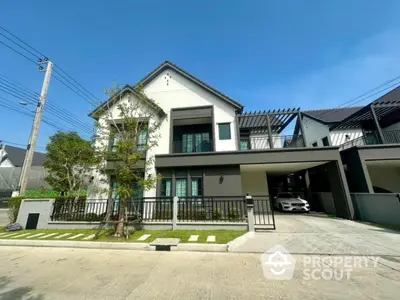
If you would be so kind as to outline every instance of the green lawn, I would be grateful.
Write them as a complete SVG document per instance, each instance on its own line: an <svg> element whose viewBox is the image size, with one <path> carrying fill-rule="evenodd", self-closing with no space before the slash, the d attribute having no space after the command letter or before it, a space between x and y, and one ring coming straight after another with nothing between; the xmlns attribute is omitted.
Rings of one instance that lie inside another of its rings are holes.
<svg viewBox="0 0 400 300"><path fill-rule="evenodd" d="M228 230L150 230L139 230L130 235L129 239L123 238L117 238L110 236L113 232L110 230L103 230L97 241L118 242L144 242L137 239L146 234L152 234L144 243L149 243L158 238L180 238L182 243L191 243L188 240L191 235L199 235L198 239L195 243L206 243L206 240L209 235L216 235L216 244L224 244L246 233L248 231ZM18 231L18 235L27 233L31 233L29 235L21 237L13 238L15 236L7 237L0 236L0 239L8 239L45 240L68 240L68 238L81 233L85 235L75 238L74 241L81 240L86 237L97 232L97 229L50 229L46 230L42 229L43 230L26 230ZM44 234L58 233L55 235L41 239L40 236L28 239L28 237L40 233L46 233ZM64 233L72 233L64 238L58 239L54 239L55 236L63 234ZM0 233L4 232L2 229Z"/></svg>

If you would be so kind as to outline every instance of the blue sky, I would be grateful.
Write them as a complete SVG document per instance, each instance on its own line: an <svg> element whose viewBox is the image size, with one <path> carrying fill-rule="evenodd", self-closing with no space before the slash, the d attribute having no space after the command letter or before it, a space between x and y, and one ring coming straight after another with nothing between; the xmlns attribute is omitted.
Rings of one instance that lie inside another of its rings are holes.
<svg viewBox="0 0 400 300"><path fill-rule="evenodd" d="M117 81L121 84L134 84L164 60L169 60L245 105L247 110L298 107L304 109L334 107L400 74L400 39L400 20L397 13L400 9L400 1L357 0L313 1L282 0L216 1L211 0L193 1L176 0L121 1L89 0L52 1L48 0L24 1L3 0L0 4L0 24L48 56L100 99L104 99L103 90ZM43 76L33 64L0 45L0 72L34 90L40 92ZM30 133L31 119L0 107L0 139L26 145ZM71 92L58 82L52 80L47 100L71 111L90 125L91 120L86 116L92 106ZM42 123L38 144L39 148L45 146L49 137L56 130ZM12 101L18 103L17 99L7 96Z"/></svg>

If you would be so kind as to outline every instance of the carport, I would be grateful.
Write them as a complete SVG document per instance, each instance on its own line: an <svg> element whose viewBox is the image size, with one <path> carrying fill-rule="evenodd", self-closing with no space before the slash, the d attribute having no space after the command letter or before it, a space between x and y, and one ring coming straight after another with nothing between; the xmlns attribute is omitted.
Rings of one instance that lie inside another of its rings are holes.
<svg viewBox="0 0 400 300"><path fill-rule="evenodd" d="M357 146L341 151L341 154L349 186L350 191L354 193L396 193L400 192L400 145L395 144L391 145L373 145Z"/></svg>
<svg viewBox="0 0 400 300"><path fill-rule="evenodd" d="M289 192L306 200L310 203L311 210L325 213L334 214L343 209L343 199L339 187L340 183L337 179L338 174L334 162L328 161L320 161L316 162L297 162L290 163L284 162L280 163L260 164L244 164L240 166L241 173L242 187L244 193L254 195L268 195L271 200L279 193L284 193Z"/></svg>

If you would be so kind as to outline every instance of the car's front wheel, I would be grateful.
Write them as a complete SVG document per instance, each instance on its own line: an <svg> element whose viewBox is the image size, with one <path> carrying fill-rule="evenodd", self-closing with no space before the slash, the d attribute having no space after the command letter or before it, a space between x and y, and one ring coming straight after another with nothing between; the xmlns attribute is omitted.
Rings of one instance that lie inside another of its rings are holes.
<svg viewBox="0 0 400 300"><path fill-rule="evenodd" d="M282 213L284 211L283 208L282 204L280 203L279 205L279 209Z"/></svg>

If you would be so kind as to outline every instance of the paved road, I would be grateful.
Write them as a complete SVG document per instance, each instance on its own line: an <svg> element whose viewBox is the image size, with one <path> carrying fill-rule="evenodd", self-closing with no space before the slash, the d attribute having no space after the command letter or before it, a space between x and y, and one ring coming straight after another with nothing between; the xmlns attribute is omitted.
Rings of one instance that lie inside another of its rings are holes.
<svg viewBox="0 0 400 300"><path fill-rule="evenodd" d="M278 214L275 216L277 229L273 231L258 232L247 241L245 243L232 248L233 251L244 252L255 252L262 253L266 250L278 244L284 247L288 252L298 254L342 254L365 255L393 255L400 256L400 232L377 227L348 220L333 218L329 218L322 214L314 214Z"/></svg>
<svg viewBox="0 0 400 300"><path fill-rule="evenodd" d="M381 258L375 269L371 260L367 267L358 266L351 273L350 280L335 281L315 280L305 280L301 262L308 256L294 255L297 261L294 279L287 281L276 281L266 280L263 276L259 254L231 253L163 252L150 252L118 250L10 247L2 246L0 250L0 299L12 300L17 299L44 300L71 299L75 300L84 299L179 299L185 300L196 299L252 299L342 299L397 299L400 288L400 257Z"/></svg>

